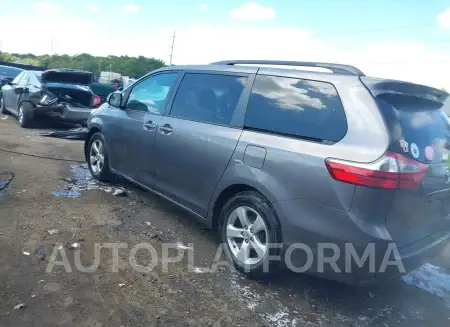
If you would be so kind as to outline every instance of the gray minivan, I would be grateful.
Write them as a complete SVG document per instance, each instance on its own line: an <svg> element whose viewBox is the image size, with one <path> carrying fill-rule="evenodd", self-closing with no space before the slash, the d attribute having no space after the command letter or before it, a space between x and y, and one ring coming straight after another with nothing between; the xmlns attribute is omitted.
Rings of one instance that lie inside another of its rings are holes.
<svg viewBox="0 0 450 327"><path fill-rule="evenodd" d="M441 90L407 82L367 77L355 67L336 64L301 62L240 60L197 66L169 66L149 73L123 91L111 94L106 103L92 113L88 123L90 131L85 146L85 156L92 174L97 180L108 181L114 173L179 205L217 232L226 253L237 269L251 276L268 275L284 267L351 283L368 282L381 275L391 277L417 267L442 250L450 234L449 119L441 109L449 94ZM297 70L294 66L321 68L331 72Z"/></svg>

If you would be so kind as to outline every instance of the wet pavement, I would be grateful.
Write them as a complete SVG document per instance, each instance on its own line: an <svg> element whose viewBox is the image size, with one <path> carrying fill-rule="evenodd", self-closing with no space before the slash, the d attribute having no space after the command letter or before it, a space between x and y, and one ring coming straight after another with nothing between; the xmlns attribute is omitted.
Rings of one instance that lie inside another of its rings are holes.
<svg viewBox="0 0 450 327"><path fill-rule="evenodd" d="M69 162L58 162L15 155L0 154L0 171L14 171L15 177L0 197L0 326L182 326L400 326L448 326L450 322L450 265L448 248L442 255L401 279L360 287L354 287L305 275L284 272L270 281L257 281L248 279L236 272L224 268L213 274L207 272L218 246L213 235L191 219L183 212L159 198L121 181L113 184L100 183L92 179L86 165ZM46 274L45 269L55 244L60 243L67 249L75 243L88 254L94 242L128 242L126 243L152 242L157 249L164 242L173 242L179 250L195 252L195 268L190 273L182 263L166 274L157 269L147 274L138 274L129 269L127 258L120 258L120 271L116 273L107 272L111 265L110 258L103 260L99 271L91 274L57 272ZM12 150L29 151L43 155L53 156L57 154L82 160L82 142L39 137L38 131L23 130L11 124L11 118L0 122L2 131L7 130L0 138L2 146ZM125 190L126 196L113 196L115 190ZM23 302L27 306L14 311L13 307Z"/></svg>
<svg viewBox="0 0 450 327"><path fill-rule="evenodd" d="M70 167L70 177L62 178L65 183L61 188L51 193L56 197L63 197L76 198L80 196L80 192L85 191L90 191L97 190L102 191L107 193L120 194L125 191L125 187L118 185L119 181L125 184L127 183L124 181L117 180L116 184L109 184L97 181L92 176L88 168L87 164L72 164Z"/></svg>

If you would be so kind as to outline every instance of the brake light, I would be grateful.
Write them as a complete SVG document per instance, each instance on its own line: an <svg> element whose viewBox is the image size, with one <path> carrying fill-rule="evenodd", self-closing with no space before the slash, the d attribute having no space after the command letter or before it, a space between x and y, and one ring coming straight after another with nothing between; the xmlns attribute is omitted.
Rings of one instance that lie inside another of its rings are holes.
<svg viewBox="0 0 450 327"><path fill-rule="evenodd" d="M375 162L369 163L357 163L340 160L330 159L325 160L326 166L332 178L339 181L357 185L379 188L394 189L398 188L405 189L409 189L417 187L423 179L427 171L427 165L405 157L399 154L388 152L380 159Z"/></svg>
<svg viewBox="0 0 450 327"><path fill-rule="evenodd" d="M92 106L93 107L94 107L98 106L101 102L101 98L97 95L94 96L94 100Z"/></svg>

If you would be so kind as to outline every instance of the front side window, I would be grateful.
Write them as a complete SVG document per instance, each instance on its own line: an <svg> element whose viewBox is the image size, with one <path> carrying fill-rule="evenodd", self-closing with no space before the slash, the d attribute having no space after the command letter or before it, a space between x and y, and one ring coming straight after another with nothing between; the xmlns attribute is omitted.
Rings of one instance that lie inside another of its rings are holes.
<svg viewBox="0 0 450 327"><path fill-rule="evenodd" d="M15 77L12 81L12 84L18 85L20 80L21 80L25 73L26 72L21 72L20 74Z"/></svg>
<svg viewBox="0 0 450 327"><path fill-rule="evenodd" d="M29 83L30 85L39 86L40 82L39 83L40 79L40 75L39 75L35 73L30 73L29 76Z"/></svg>
<svg viewBox="0 0 450 327"><path fill-rule="evenodd" d="M19 86L27 86L28 84L29 77L27 73L24 72L24 73L22 77L18 83Z"/></svg>
<svg viewBox="0 0 450 327"><path fill-rule="evenodd" d="M247 77L239 76L201 73L186 73L184 76L176 95L169 116L190 120L221 125L230 125L239 100L247 82Z"/></svg>
<svg viewBox="0 0 450 327"><path fill-rule="evenodd" d="M157 114L162 114L164 110L164 106L170 89L177 79L178 73L168 73L152 76L141 82L132 89L127 102L126 109L149 112Z"/></svg>
<svg viewBox="0 0 450 327"><path fill-rule="evenodd" d="M343 138L347 131L347 124L344 109L334 86L329 83L293 78L273 76L257 75L249 101L244 125L248 128L265 132L282 134L314 141L325 141L336 142Z"/></svg>

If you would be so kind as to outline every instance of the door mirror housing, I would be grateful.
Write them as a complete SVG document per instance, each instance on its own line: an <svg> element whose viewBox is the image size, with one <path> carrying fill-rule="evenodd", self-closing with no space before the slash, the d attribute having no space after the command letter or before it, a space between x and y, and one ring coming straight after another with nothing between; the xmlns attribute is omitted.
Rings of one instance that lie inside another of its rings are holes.
<svg viewBox="0 0 450 327"><path fill-rule="evenodd" d="M25 87L26 88L18 87L14 89L15 94L18 94L29 93L29 89Z"/></svg>
<svg viewBox="0 0 450 327"><path fill-rule="evenodd" d="M115 92L110 94L109 93L107 100L108 104L114 107L121 108L122 104L122 93L120 92Z"/></svg>

